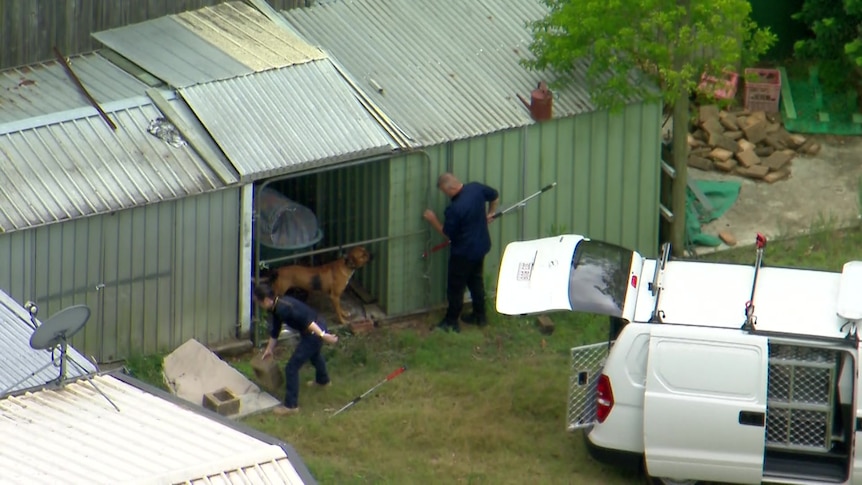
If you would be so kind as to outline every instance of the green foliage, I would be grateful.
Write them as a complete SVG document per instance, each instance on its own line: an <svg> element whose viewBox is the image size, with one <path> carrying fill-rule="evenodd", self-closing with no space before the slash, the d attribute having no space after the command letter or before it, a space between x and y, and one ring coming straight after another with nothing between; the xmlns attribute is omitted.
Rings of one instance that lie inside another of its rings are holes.
<svg viewBox="0 0 862 485"><path fill-rule="evenodd" d="M160 354L153 354L149 355L134 355L128 358L125 363L125 367L131 376L158 388L165 390L167 389L164 379L163 372L163 361L164 355Z"/></svg>
<svg viewBox="0 0 862 485"><path fill-rule="evenodd" d="M548 232L547 237L550 237L562 235L569 234L569 231L566 225L554 223L550 227L549 234Z"/></svg>
<svg viewBox="0 0 862 485"><path fill-rule="evenodd" d="M559 76L556 85L573 82L573 65L586 62L588 87L598 106L618 108L634 97L645 99L660 99L672 106L682 93L693 91L702 72L717 75L726 69L736 70L741 62L751 62L766 51L777 38L767 29L760 29L750 18L751 7L748 0L691 0L684 2L675 0L543 0L550 12L544 18L529 24L534 37L530 49L536 58L523 62L529 68L539 70L549 69Z"/></svg>
<svg viewBox="0 0 862 485"><path fill-rule="evenodd" d="M862 24L862 0L806 0L801 11L793 15L793 19L806 23L814 34L813 38L797 41L794 45L795 54L801 59L818 61L819 67L819 79L825 90L833 93L846 91L850 86L853 79L853 71L862 68L862 40L859 29Z"/></svg>

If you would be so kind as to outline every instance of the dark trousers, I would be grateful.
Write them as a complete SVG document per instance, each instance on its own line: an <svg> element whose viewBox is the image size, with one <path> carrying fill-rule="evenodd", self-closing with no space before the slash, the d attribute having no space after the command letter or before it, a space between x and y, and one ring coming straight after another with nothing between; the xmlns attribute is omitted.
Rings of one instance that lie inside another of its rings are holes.
<svg viewBox="0 0 862 485"><path fill-rule="evenodd" d="M318 384L325 384L329 382L329 378L326 367L325 361L321 354L323 342L321 338L308 334L310 335L301 335L297 346L289 360L285 368L286 390L284 402L285 406L289 408L294 408L298 406L299 384L299 370L305 363L310 361L315 368L316 372L315 379Z"/></svg>
<svg viewBox="0 0 862 485"><path fill-rule="evenodd" d="M485 317L485 296L483 278L483 264L484 258L476 261L458 257L450 256L448 265L447 290L448 307L445 319L452 324L456 323L462 312L465 288L469 288L474 312L477 316Z"/></svg>

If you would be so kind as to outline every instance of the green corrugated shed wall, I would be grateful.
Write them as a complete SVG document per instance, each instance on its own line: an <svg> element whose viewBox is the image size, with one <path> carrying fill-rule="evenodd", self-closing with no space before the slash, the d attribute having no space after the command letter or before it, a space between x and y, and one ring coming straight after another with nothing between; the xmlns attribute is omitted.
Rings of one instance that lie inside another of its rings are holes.
<svg viewBox="0 0 862 485"><path fill-rule="evenodd" d="M389 235L398 235L428 228L421 215L429 198L431 207L441 215L447 200L434 186L438 174L448 169L464 180L483 181L501 190L501 208L508 207L553 181L558 183L556 188L532 201L518 213L505 216L492 224L493 249L486 260L486 282L494 288L502 250L508 242L551 235L552 230L578 233L635 249L646 255L656 255L658 246L658 209L660 162L660 105L637 103L613 114L603 111L550 121L430 148L423 154L416 153L395 158L389 162L390 174ZM446 249L423 261L420 256L424 249L442 241L440 235L389 240L388 291L382 299L389 314L408 313L444 302Z"/></svg>
<svg viewBox="0 0 862 485"><path fill-rule="evenodd" d="M18 301L35 300L39 306L41 320L72 304L86 303L93 311L87 325L70 341L73 346L104 363L132 356L173 350L191 337L207 345L235 336L238 321L239 269L239 189L235 188L0 235L0 287Z"/></svg>

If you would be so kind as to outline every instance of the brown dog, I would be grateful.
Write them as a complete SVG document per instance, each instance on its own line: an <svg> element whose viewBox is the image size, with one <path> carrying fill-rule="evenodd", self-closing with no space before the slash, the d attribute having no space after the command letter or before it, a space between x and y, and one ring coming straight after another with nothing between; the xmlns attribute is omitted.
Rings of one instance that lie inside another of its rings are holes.
<svg viewBox="0 0 862 485"><path fill-rule="evenodd" d="M300 288L306 291L320 291L329 295L341 324L345 324L348 313L342 310L340 300L354 272L368 263L372 258L371 254L362 246L358 246L349 250L344 258L321 265L313 267L294 265L277 268L271 286L276 295L282 295L292 288Z"/></svg>

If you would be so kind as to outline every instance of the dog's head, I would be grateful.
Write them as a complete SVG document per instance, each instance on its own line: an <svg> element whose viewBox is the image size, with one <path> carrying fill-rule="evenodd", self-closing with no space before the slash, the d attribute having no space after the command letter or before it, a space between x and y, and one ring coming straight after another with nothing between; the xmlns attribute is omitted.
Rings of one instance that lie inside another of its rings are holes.
<svg viewBox="0 0 862 485"><path fill-rule="evenodd" d="M357 269L362 267L372 260L373 256L362 246L358 246L350 249L345 257L345 260L348 267L352 269Z"/></svg>

